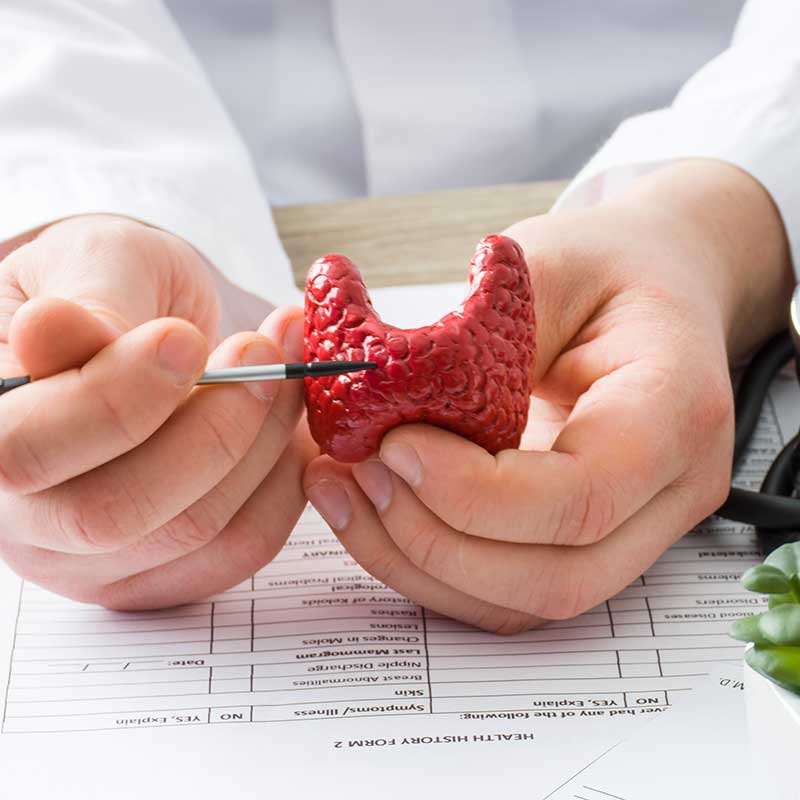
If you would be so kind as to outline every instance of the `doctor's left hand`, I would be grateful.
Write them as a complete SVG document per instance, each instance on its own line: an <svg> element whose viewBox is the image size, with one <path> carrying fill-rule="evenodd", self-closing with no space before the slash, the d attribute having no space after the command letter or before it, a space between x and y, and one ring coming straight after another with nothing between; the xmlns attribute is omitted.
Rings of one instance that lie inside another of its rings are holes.
<svg viewBox="0 0 800 800"><path fill-rule="evenodd" d="M21 576L75 599L126 609L169 606L205 597L246 579L279 551L305 504L301 483L305 445L294 433L302 408L302 383L295 381L199 387L193 385L205 368L301 360L301 310L283 309L273 312L257 332L241 333L218 343L218 297L208 265L189 244L170 234L122 217L86 216L55 223L0 261L0 376L31 374L35 381L0 397L0 554Z"/></svg>

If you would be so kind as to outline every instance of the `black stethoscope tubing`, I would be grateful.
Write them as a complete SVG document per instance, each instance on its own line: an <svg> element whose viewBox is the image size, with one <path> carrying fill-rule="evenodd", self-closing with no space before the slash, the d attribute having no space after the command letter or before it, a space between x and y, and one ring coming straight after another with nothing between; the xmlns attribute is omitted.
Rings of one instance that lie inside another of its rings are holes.
<svg viewBox="0 0 800 800"><path fill-rule="evenodd" d="M762 549L769 552L787 541L797 540L800 529L800 499L794 497L796 477L800 469L800 431L784 447L773 462L758 492L732 487L724 504L715 512L722 518L755 525ZM798 353L800 342L800 286L794 292L790 308L790 329L775 336L757 353L743 374L735 397L736 425L733 464L738 464L754 432L772 380L786 363L793 359L800 382L800 359Z"/></svg>

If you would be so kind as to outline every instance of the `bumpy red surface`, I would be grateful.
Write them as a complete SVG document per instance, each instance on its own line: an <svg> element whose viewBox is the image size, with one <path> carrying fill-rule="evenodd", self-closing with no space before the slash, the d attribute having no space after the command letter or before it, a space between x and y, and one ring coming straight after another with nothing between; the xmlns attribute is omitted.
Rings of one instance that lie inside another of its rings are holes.
<svg viewBox="0 0 800 800"><path fill-rule="evenodd" d="M433 324L414 330L399 329L383 322L375 312L358 269L343 255L328 255L313 263L307 277L305 299L305 361L366 360L377 362L377 370L347 375L305 379L305 396L311 433L323 451L342 463L362 460L377 450L384 432L404 422L425 422L459 433L493 453L518 446L527 420L535 355L535 320L529 272L520 246L507 236L489 236L479 241L469 267L469 293L462 305Z"/></svg>

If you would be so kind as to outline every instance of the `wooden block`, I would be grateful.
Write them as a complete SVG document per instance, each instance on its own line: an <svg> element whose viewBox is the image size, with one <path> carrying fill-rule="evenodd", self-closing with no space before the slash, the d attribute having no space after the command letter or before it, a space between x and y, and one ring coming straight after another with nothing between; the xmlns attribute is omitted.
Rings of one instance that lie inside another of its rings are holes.
<svg viewBox="0 0 800 800"><path fill-rule="evenodd" d="M499 232L512 223L528 216L545 213L566 185L566 181L550 181L431 192L413 195L381 197L273 208L273 213L279 233L291 261L297 285L302 287L307 269L316 258L330 252L344 253L358 265L370 287L414 283L431 283L463 280L474 245L484 235Z"/></svg>

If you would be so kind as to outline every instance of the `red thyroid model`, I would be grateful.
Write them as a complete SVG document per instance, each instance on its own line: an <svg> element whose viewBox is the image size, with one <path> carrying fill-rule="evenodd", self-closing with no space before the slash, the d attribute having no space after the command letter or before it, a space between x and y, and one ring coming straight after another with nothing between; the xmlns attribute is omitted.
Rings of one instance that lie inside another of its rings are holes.
<svg viewBox="0 0 800 800"><path fill-rule="evenodd" d="M521 248L511 238L489 235L478 243L469 268L469 294L460 307L433 324L410 331L385 324L374 311L358 268L343 255L328 255L316 261L308 272L305 297L305 361L362 360L377 362L376 370L337 376L305 379L305 397L311 434L323 451L342 463L361 461L376 451L385 432L401 423L424 422L458 433L493 453L518 446L527 420L535 356L535 320L529 273Z"/></svg>

